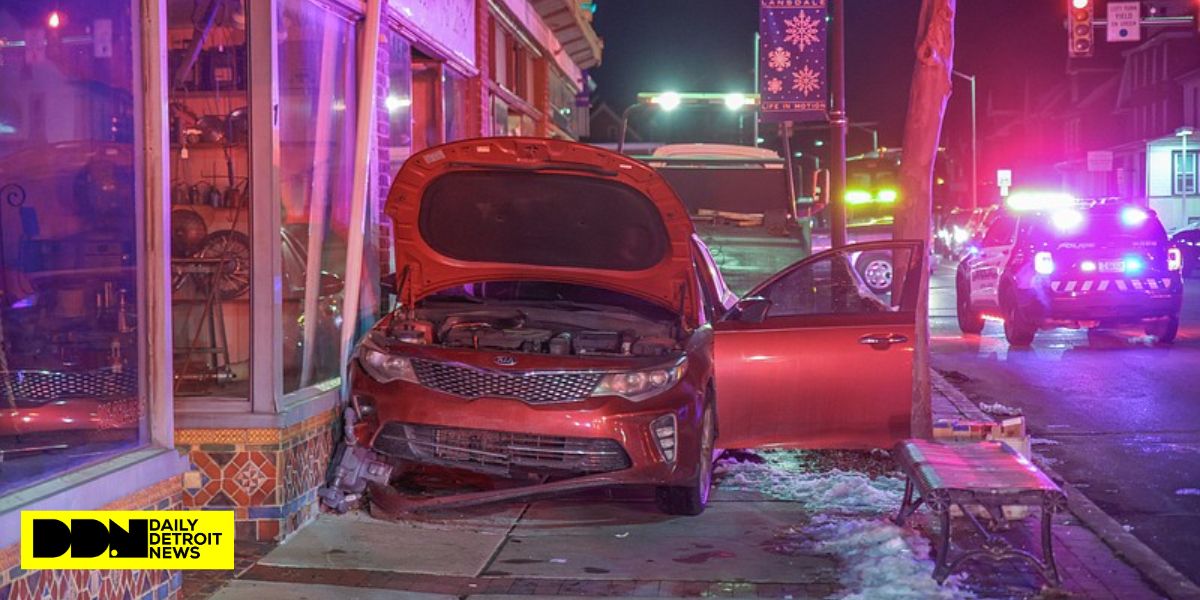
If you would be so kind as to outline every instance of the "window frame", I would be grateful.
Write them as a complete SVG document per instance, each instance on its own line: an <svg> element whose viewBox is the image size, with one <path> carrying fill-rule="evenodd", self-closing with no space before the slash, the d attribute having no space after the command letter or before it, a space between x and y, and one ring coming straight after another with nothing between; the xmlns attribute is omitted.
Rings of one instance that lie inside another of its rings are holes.
<svg viewBox="0 0 1200 600"><path fill-rule="evenodd" d="M1200 176L1200 150L1193 150L1189 148L1184 155L1184 149L1175 149L1171 151L1171 187L1173 196L1192 195L1200 193L1200 186L1198 180Z"/></svg>

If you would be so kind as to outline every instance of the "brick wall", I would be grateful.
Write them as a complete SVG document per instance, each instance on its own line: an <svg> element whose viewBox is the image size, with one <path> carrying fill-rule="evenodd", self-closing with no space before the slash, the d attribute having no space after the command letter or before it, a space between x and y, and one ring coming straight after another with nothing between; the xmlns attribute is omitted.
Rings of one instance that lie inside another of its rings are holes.
<svg viewBox="0 0 1200 600"><path fill-rule="evenodd" d="M24 571L20 569L19 543L0 550L0 599L8 600L45 599L154 600L174 599L178 596L182 580L181 571L151 570L56 570ZM101 510L182 510L181 479L177 475L100 508Z"/></svg>
<svg viewBox="0 0 1200 600"><path fill-rule="evenodd" d="M176 431L176 447L190 458L191 470L183 475L183 507L195 509L232 509L235 513L237 538L264 541L281 539L315 517L319 510L316 491L323 483L334 445L334 411L329 411L287 428L243 429L186 429Z"/></svg>
<svg viewBox="0 0 1200 600"><path fill-rule="evenodd" d="M390 84L389 76L390 62L394 58L389 55L390 46L385 26L385 32L380 37L378 59L376 65L376 155L374 172L377 178L377 211L380 273L385 274L395 271L394 258L394 240L391 220L384 212L387 196L394 173L390 173L390 136L389 115L386 105Z"/></svg>

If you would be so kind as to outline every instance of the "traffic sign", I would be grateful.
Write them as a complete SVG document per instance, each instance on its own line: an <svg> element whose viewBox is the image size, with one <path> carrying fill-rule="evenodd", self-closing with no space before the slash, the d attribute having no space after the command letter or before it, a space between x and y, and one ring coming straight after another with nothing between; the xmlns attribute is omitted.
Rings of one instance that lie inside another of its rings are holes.
<svg viewBox="0 0 1200 600"><path fill-rule="evenodd" d="M1141 2L1132 2L1109 2L1107 6L1107 41L1111 42L1130 41L1141 41Z"/></svg>
<svg viewBox="0 0 1200 600"><path fill-rule="evenodd" d="M1007 197L1009 193L1009 189L1012 185L1012 173L1011 169L999 169L997 172L997 184L1000 189L1000 195L1003 197Z"/></svg>

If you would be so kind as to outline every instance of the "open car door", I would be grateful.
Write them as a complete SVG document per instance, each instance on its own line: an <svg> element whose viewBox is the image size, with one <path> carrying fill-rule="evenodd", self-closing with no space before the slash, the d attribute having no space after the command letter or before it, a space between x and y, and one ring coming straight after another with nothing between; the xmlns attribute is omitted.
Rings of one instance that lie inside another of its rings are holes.
<svg viewBox="0 0 1200 600"><path fill-rule="evenodd" d="M857 244L823 252L794 264L753 289L726 318L716 325L715 347L719 445L724 448L781 447L806 448L885 448L910 435L915 310L924 260L924 243L899 240Z"/></svg>

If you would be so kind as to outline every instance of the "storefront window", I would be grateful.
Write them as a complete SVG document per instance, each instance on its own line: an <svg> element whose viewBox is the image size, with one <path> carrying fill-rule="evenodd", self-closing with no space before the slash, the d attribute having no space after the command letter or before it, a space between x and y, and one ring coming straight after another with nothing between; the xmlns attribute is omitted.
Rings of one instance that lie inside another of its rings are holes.
<svg viewBox="0 0 1200 600"><path fill-rule="evenodd" d="M492 96L491 108L492 116L492 135L497 136L504 136L509 135L509 112L508 105L499 96Z"/></svg>
<svg viewBox="0 0 1200 600"><path fill-rule="evenodd" d="M139 307L143 306L142 269L139 183L134 173L141 154L137 114L139 59L134 50L137 3L126 0L27 0L0 4L0 161L0 402L0 494L54 474L140 445L146 438L146 419Z"/></svg>
<svg viewBox="0 0 1200 600"><path fill-rule="evenodd" d="M249 123L247 18L248 2L223 2L211 7L209 0L171 0L168 4L170 163L171 187L172 313L176 396L207 396L244 400L249 398L251 257Z"/></svg>
<svg viewBox="0 0 1200 600"><path fill-rule="evenodd" d="M441 105L441 78L442 66L440 62L428 59L414 60L412 67L412 151L416 152L425 148L441 144L443 140L443 109Z"/></svg>
<svg viewBox="0 0 1200 600"><path fill-rule="evenodd" d="M282 211L282 248L283 372L285 393L333 380L339 376L339 345L345 274L352 187L356 105L354 59L357 47L355 22L348 16L310 0L283 0L279 5L279 73L280 199Z"/></svg>
<svg viewBox="0 0 1200 600"><path fill-rule="evenodd" d="M388 92L385 102L388 118L388 148L389 163L387 169L389 175L394 176L412 151L412 130L413 86L411 45L409 41L399 34L393 31L388 33Z"/></svg>
<svg viewBox="0 0 1200 600"><path fill-rule="evenodd" d="M556 73L552 73L550 93L550 108L552 121L561 129L570 135L578 136L580 132L576 130L576 124L579 120L576 115L577 111L575 104L575 90L568 79Z"/></svg>
<svg viewBox="0 0 1200 600"><path fill-rule="evenodd" d="M467 79L448 67L443 67L443 85L445 124L446 131L445 136L445 141L453 141L467 138L466 113Z"/></svg>

